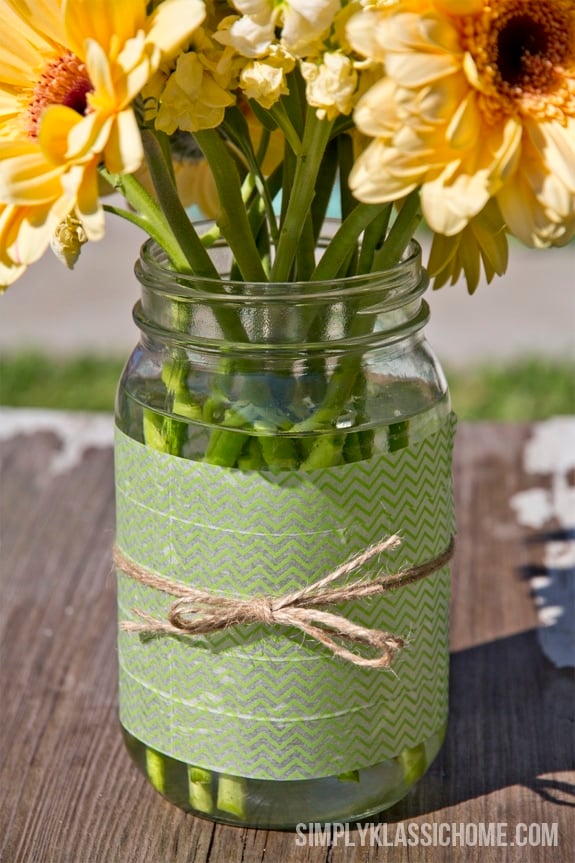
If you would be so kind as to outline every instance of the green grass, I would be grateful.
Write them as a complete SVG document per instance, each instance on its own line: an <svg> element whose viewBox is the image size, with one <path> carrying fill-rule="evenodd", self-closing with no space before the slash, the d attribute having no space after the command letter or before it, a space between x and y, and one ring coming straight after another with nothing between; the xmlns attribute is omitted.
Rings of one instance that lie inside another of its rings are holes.
<svg viewBox="0 0 575 863"><path fill-rule="evenodd" d="M124 364L121 360L84 357L71 360L60 360L34 353L23 353L13 356L0 358L0 403L5 406L30 407L100 411L113 411L115 389Z"/></svg>
<svg viewBox="0 0 575 863"><path fill-rule="evenodd" d="M488 366L464 373L458 372L447 373L454 407L460 419L467 420L532 421L545 419L557 415L575 413L575 362L560 361L532 358L501 366Z"/></svg>
<svg viewBox="0 0 575 863"><path fill-rule="evenodd" d="M571 414L575 412L575 365L567 361L562 362L533 358L502 366L485 367L466 372L452 370L447 373L455 410L461 420L481 420L526 421L539 420L560 414ZM0 402L6 406L105 411L113 411L115 388L123 366L120 360L89 357L67 360L59 360L36 354L22 354L16 356L0 358Z"/></svg>

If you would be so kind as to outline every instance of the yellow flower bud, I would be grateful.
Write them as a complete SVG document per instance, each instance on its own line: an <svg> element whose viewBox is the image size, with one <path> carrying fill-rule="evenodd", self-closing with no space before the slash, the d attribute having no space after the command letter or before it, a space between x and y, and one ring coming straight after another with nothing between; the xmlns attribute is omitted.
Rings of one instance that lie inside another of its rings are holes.
<svg viewBox="0 0 575 863"><path fill-rule="evenodd" d="M70 269L73 269L80 255L81 248L87 241L86 233L80 221L74 215L68 215L65 219L58 224L50 243L52 250L58 259Z"/></svg>

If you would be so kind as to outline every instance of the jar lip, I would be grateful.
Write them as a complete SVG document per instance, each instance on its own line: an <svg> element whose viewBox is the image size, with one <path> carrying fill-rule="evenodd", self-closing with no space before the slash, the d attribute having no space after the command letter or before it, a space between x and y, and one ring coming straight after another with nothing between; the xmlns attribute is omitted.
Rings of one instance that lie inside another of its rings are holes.
<svg viewBox="0 0 575 863"><path fill-rule="evenodd" d="M167 254L155 240L149 238L141 247L139 260L136 265L136 273L140 281L161 293L172 294L176 285L178 294L214 302L229 302L231 297L240 301L293 302L295 297L302 300L335 299L371 291L375 288L382 290L397 289L409 291L419 284L423 275L421 260L421 245L414 239L410 240L401 261L389 268L361 274L314 281L309 280L273 282L261 282L230 279L224 274L221 279L178 272L169 264ZM226 248L223 240L213 244L212 248ZM210 226L211 222L200 222L196 225ZM338 224L338 220L330 220Z"/></svg>

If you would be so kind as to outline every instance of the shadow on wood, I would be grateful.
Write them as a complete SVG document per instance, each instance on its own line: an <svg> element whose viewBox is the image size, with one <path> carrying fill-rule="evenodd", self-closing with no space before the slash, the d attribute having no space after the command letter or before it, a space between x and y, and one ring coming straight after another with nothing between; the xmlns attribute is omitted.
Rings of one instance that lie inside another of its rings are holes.
<svg viewBox="0 0 575 863"><path fill-rule="evenodd" d="M574 769L575 672L571 669L557 670L544 658L538 645L536 629L520 633L452 654L450 725L443 749L427 775L408 797L382 816L385 821L406 820L511 786L524 786L556 804L575 807L575 783L559 778L546 778L546 774L560 774Z"/></svg>

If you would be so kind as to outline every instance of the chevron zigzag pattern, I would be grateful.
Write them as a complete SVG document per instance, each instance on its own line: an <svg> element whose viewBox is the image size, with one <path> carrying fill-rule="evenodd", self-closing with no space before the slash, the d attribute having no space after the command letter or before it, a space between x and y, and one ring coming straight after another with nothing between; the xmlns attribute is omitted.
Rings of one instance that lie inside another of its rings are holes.
<svg viewBox="0 0 575 863"><path fill-rule="evenodd" d="M127 730L154 749L188 763L230 774L274 780L317 778L373 765L430 736L447 720L449 566L427 578L370 600L344 603L337 609L359 624L388 630L409 639L391 671L359 668L337 658L298 631L264 626L241 626L202 638L166 637L143 639L123 631L119 635L120 717ZM402 538L401 548L366 564L354 577L370 577L431 559L444 550L454 529L450 461L455 421L451 419L437 433L402 450L359 462L312 472L245 472L200 464L154 451L116 432L117 541L122 551L144 566L177 580L228 596L280 594L314 581L383 536L398 532ZM164 617L171 599L118 573L119 619L131 619L134 607Z"/></svg>

